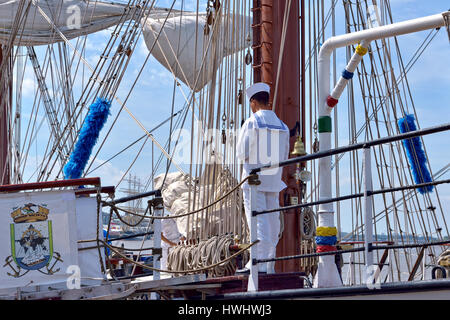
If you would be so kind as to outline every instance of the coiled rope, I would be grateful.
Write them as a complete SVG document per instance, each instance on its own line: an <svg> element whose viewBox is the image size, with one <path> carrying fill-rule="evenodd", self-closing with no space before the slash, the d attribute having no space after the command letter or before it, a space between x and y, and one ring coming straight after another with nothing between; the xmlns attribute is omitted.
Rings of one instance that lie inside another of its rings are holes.
<svg viewBox="0 0 450 320"><path fill-rule="evenodd" d="M233 236L229 234L218 236L214 236L209 239L201 241L197 244L183 245L175 247L169 253L167 261L167 266L169 271L183 272L184 274L195 273L191 270L203 270L206 266L208 269L208 276L213 277L220 277L234 274L236 267L234 260L235 255L231 255L230 247L233 243ZM191 271L185 271L185 269L189 270Z"/></svg>
<svg viewBox="0 0 450 320"><path fill-rule="evenodd" d="M206 271L210 269L215 268L233 259L241 254L247 250L251 247L259 242L259 240L256 241L247 245L242 249L226 258L215 263L211 265L207 265L203 267L195 269L189 270L180 271L176 270L164 270L156 268L140 263L129 258L104 241L102 240L97 240L102 244L123 259L135 265L149 270L177 274L188 274L199 273L203 271ZM182 262L184 261L179 261Z"/></svg>

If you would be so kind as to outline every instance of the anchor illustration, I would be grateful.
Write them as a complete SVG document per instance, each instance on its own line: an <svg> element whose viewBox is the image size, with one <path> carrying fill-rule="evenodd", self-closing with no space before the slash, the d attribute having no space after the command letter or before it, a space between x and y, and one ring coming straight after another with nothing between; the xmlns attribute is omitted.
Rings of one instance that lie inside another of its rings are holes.
<svg viewBox="0 0 450 320"><path fill-rule="evenodd" d="M4 263L3 267L9 266L12 269L13 273L7 272L7 275L17 278L21 277L28 273L31 270L27 270L23 273L21 273L22 268L18 265L16 265L18 269L16 270L12 264L10 263L14 262L12 256L8 256L5 260L5 265Z"/></svg>
<svg viewBox="0 0 450 320"><path fill-rule="evenodd" d="M53 270L53 269L58 261L63 262L59 253L58 252L54 252L53 259L54 257L55 261L53 264L49 269L47 264L46 267L47 272L43 272L42 270L39 270L41 273L49 275L53 275L55 273L60 271L60 268Z"/></svg>

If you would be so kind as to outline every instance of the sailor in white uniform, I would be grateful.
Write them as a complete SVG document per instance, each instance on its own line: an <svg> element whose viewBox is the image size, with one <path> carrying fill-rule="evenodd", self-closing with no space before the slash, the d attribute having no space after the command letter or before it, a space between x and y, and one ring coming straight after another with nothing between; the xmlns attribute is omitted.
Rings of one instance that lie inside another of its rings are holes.
<svg viewBox="0 0 450 320"><path fill-rule="evenodd" d="M179 241L184 239L184 236L180 233L176 223L175 219L161 219L161 246L162 250L161 263L161 270L167 270L167 259L171 248L177 245ZM166 216L170 216L170 213L166 212Z"/></svg>
<svg viewBox="0 0 450 320"><path fill-rule="evenodd" d="M246 89L246 95L250 100L250 104L253 114L245 122L240 130L237 145L237 156L243 163L242 179L248 176L252 169L270 163L276 163L288 159L289 149L289 129L275 114L269 104L270 86L264 83L257 83ZM257 245L257 259L265 259L274 258L276 254L276 247L279 239L280 225L280 212L257 215L257 237L260 241ZM279 192L287 187L281 179L282 171L281 167L276 169L264 170L258 174L261 184L257 186L257 211L274 209L279 207ZM250 223L251 212L250 207L250 188L247 182L242 185L245 211L248 225ZM274 262L257 264L259 272L274 273ZM241 272L247 272L251 265L250 260Z"/></svg>

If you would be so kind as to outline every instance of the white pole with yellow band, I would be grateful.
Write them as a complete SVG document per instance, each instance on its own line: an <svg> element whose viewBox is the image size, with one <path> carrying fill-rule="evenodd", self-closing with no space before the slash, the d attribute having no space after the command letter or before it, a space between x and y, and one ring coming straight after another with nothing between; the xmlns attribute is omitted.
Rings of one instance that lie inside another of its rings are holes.
<svg viewBox="0 0 450 320"><path fill-rule="evenodd" d="M351 80L357 67L367 52L370 41L441 27L445 25L445 18L450 12L443 13L383 26L330 38L322 46L318 58L318 78L319 86L318 90L319 108L318 130L320 143L319 151L331 150L332 120L330 116L348 82ZM317 252L336 251L336 230L334 222L334 208L332 203L319 205L318 216L318 227L316 233ZM341 286L342 282L335 263L334 256L320 256L318 268L314 281L314 287L334 287ZM330 91L330 57L333 51L338 48L357 44L355 52L342 74L335 88ZM331 156L319 159L319 200L332 199Z"/></svg>

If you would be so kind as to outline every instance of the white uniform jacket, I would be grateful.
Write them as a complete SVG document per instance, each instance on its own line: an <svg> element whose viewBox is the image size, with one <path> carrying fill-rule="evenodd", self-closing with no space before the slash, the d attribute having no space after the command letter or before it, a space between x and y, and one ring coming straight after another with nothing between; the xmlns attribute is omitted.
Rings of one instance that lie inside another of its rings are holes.
<svg viewBox="0 0 450 320"><path fill-rule="evenodd" d="M182 235L179 231L177 225L176 221L173 219L162 219L161 222L162 234L169 240L175 243L177 243L180 239ZM162 248L163 247L170 247L170 245L164 241L161 241Z"/></svg>
<svg viewBox="0 0 450 320"><path fill-rule="evenodd" d="M251 170L262 165L273 164L288 159L289 149L289 128L276 115L273 111L267 110L261 110L251 115L242 126L238 137L237 148L237 158L243 162L243 166L242 179L248 176ZM285 183L281 180L282 168L275 168L268 170L264 170L259 173L259 179L261 183L257 188L258 191L265 192L279 192L286 187ZM241 188L249 188L247 181Z"/></svg>

